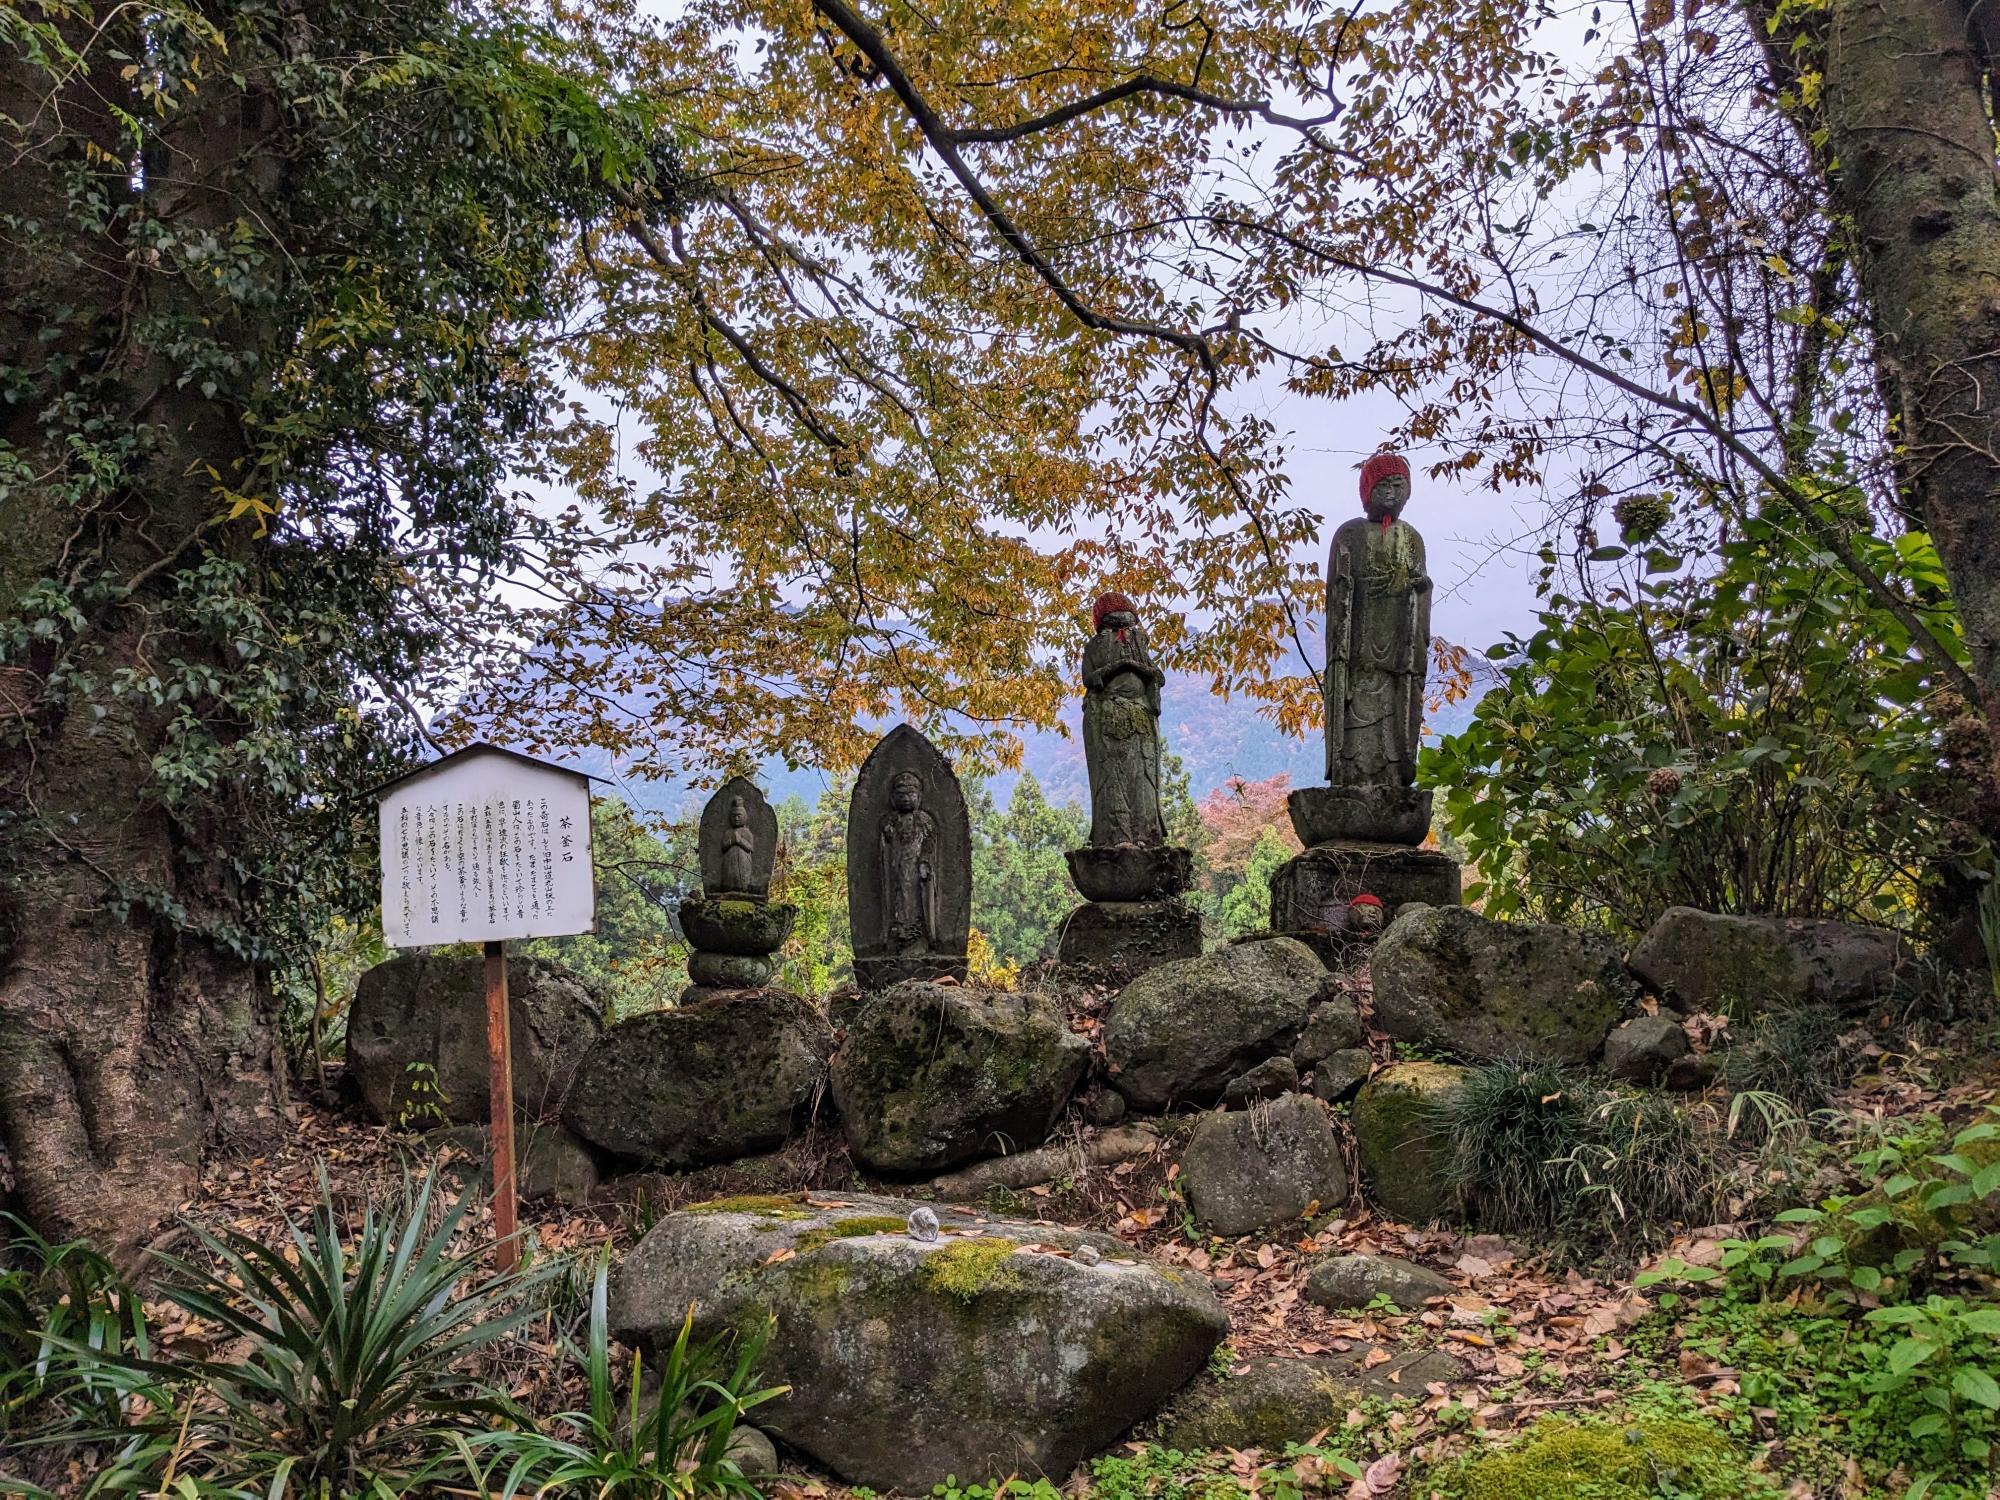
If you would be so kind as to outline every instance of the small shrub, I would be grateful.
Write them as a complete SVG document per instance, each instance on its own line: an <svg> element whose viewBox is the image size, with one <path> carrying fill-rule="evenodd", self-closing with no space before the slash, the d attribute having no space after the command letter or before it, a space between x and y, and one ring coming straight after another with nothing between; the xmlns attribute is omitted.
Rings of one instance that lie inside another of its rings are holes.
<svg viewBox="0 0 2000 1500"><path fill-rule="evenodd" d="M0 1214L0 1227L9 1230L9 1241L0 1247L0 1436L64 1419L110 1427L121 1421L120 1390L92 1367L98 1360L151 1353L142 1303L109 1259L82 1242L51 1243L14 1215Z"/></svg>
<svg viewBox="0 0 2000 1500"><path fill-rule="evenodd" d="M1617 1239L1652 1225L1705 1218L1715 1202L1722 1173L1717 1147L1683 1106L1666 1096L1628 1093L1609 1087L1556 1063L1503 1062L1470 1069L1461 1085L1441 1103L1441 1125L1449 1144L1448 1176L1467 1216L1500 1232L1530 1231L1589 1239Z"/></svg>
<svg viewBox="0 0 2000 1500"><path fill-rule="evenodd" d="M1845 1026L1836 1014L1821 1007L1765 1012L1746 1025L1740 1038L1723 1054L1723 1079L1733 1094L1774 1096L1804 1116L1827 1107L1833 1091L1846 1082L1851 1074L1850 1061L1839 1044ZM1752 1141L1763 1137L1757 1130L1761 1115L1739 1111L1738 1120L1750 1128Z"/></svg>

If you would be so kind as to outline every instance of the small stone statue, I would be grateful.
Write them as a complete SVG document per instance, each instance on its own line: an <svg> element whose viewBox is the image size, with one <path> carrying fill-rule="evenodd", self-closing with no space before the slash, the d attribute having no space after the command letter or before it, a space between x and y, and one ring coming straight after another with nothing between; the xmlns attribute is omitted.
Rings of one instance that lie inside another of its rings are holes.
<svg viewBox="0 0 2000 1500"><path fill-rule="evenodd" d="M677 912L681 929L691 948L688 963L693 993L756 989L767 983L775 969L774 955L787 939L795 918L795 908L769 899L778 843L777 816L755 783L740 775L729 780L711 797L701 813L697 838L697 854L703 890L684 897Z"/></svg>
<svg viewBox="0 0 2000 1500"><path fill-rule="evenodd" d="M1083 736L1092 809L1091 847L1108 848L1122 845L1157 846L1167 842L1161 809L1160 718L1164 673L1152 663L1134 603L1121 593L1104 593L1092 606L1093 634L1083 654Z"/></svg>
<svg viewBox="0 0 2000 1500"><path fill-rule="evenodd" d="M1366 517L1342 524L1332 542L1328 573L1326 711L1327 780L1335 787L1403 788L1414 785L1422 719L1424 679L1430 640L1431 579L1425 573L1425 547L1417 531L1399 518L1411 492L1410 465L1400 454L1380 453L1363 466L1360 487Z"/></svg>
<svg viewBox="0 0 2000 1500"><path fill-rule="evenodd" d="M931 951L937 940L936 872L937 828L935 819L922 807L923 783L915 772L899 773L891 783L891 809L882 819L879 835L882 902L886 935L891 952Z"/></svg>

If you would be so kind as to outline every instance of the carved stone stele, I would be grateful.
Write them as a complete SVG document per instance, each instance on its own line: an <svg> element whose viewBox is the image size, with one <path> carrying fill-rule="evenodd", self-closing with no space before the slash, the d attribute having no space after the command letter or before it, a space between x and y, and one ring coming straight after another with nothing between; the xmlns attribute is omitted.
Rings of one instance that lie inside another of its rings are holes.
<svg viewBox="0 0 2000 1500"><path fill-rule="evenodd" d="M947 976L964 981L970 925L971 875L969 819L962 791L949 763L918 730L901 724L878 743L860 769L850 803L847 836L848 897L856 982L864 989L882 989L903 979Z"/></svg>

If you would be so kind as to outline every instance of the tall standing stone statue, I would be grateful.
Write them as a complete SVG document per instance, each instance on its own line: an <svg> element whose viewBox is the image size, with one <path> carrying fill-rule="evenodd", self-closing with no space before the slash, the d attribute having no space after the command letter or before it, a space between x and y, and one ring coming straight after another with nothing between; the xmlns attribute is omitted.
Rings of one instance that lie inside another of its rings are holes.
<svg viewBox="0 0 2000 1500"><path fill-rule="evenodd" d="M919 731L902 724L879 742L860 769L850 804L847 838L849 910L856 980L865 990L883 989L903 979L947 976L962 982L966 975L971 883L969 821L963 794L948 762Z"/></svg>
<svg viewBox="0 0 2000 1500"><path fill-rule="evenodd" d="M728 780L705 804L697 833L697 855L703 890L684 899L677 913L682 931L690 945L689 974L695 991L759 988L765 984L775 967L773 956L789 935L795 919L795 908L768 900L778 845L777 817L756 784L741 775Z"/></svg>
<svg viewBox="0 0 2000 1500"><path fill-rule="evenodd" d="M1326 636L1328 661L1324 683L1327 786L1295 789L1288 810L1306 851L1275 873L1272 882L1272 927L1302 932L1327 929L1362 894L1376 897L1391 910L1409 900L1456 905L1460 887L1458 865L1437 851L1421 849L1431 824L1432 794L1415 786L1429 645L1432 588L1422 538L1401 516L1412 489L1410 466L1401 454L1376 453L1362 466L1360 487L1364 516L1344 522L1332 540L1328 563Z"/></svg>
<svg viewBox="0 0 2000 1500"><path fill-rule="evenodd" d="M1188 850L1168 845L1162 808L1160 716L1165 675L1153 662L1135 604L1123 594L1105 593L1092 606L1092 633L1082 657L1084 747L1092 807L1090 845L1066 855L1074 884L1089 903L1066 919L1059 943L1059 958L1073 967L1132 972L1200 952L1199 918L1176 898L1187 886L1192 859Z"/></svg>

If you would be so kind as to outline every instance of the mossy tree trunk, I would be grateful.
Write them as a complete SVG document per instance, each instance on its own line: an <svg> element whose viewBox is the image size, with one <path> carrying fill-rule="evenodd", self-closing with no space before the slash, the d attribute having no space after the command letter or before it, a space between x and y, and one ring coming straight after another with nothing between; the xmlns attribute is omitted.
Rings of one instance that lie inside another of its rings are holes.
<svg viewBox="0 0 2000 1500"><path fill-rule="evenodd" d="M1790 11L1810 28L1798 56L1817 61L1822 70L1814 142L1832 188L1834 212L1846 223L1873 324L1881 385L1897 425L1899 482L1916 503L1950 575L1989 725L2000 725L2000 159L1996 159L1993 68L2000 37L2000 10L1983 0L1829 0L1822 13L1801 6ZM1797 86L1790 30L1780 26L1771 54L1782 84ZM1754 0L1753 20L1764 25L1777 8L1767 0Z"/></svg>
<svg viewBox="0 0 2000 1500"><path fill-rule="evenodd" d="M276 111L247 90L149 140L139 172L128 122L149 115L131 59L146 56L143 8L112 14L102 30L82 8L57 21L86 64L58 71L11 48L0 59L0 122L44 122L34 138L10 129L0 253L0 575L8 648L0 658L0 830L10 867L0 879L0 1140L27 1215L51 1236L83 1235L129 1250L191 1194L204 1149L268 1149L284 1125L285 1087L268 991L241 947L211 936L237 921L242 896L214 851L228 845L234 788L216 787L196 813L170 808L160 768L189 712L225 740L232 730L194 691L163 700L133 684L223 662L227 641L193 637L165 610L204 559L257 543L222 540L218 486L239 471L246 447L237 403L184 381L184 363L141 330L191 326L249 349L254 337L200 279L163 265L144 241L158 226L223 235L259 188L250 168ZM38 631L39 597L68 597L77 622L73 631ZM82 408L121 414L98 426L96 452L79 453L73 416Z"/></svg>

